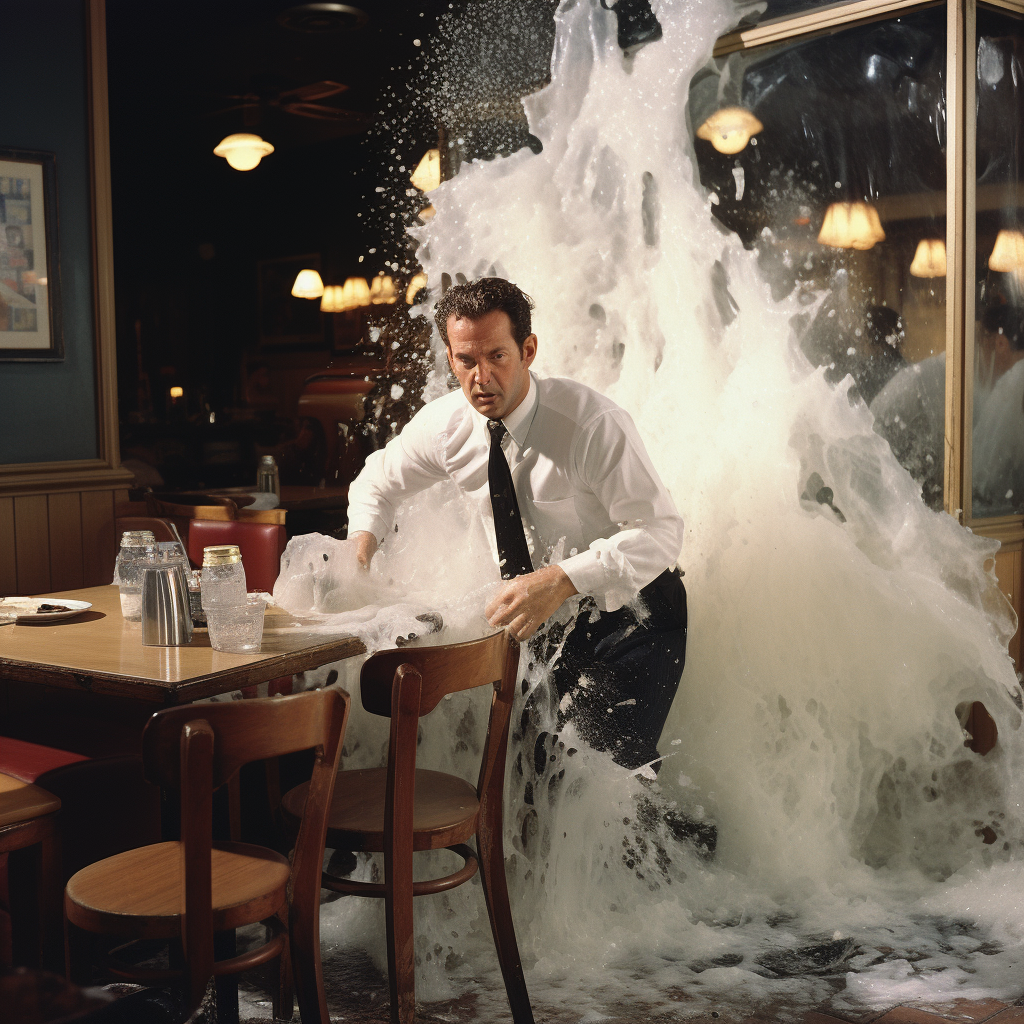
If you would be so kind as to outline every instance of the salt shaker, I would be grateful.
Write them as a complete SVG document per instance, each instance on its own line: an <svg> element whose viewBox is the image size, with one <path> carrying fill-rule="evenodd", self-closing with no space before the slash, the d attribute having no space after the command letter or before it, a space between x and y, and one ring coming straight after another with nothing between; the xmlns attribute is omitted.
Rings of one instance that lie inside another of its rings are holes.
<svg viewBox="0 0 1024 1024"><path fill-rule="evenodd" d="M257 471L257 491L261 493L273 493L276 499L280 500L280 485L278 468L274 456L266 455L261 458Z"/></svg>

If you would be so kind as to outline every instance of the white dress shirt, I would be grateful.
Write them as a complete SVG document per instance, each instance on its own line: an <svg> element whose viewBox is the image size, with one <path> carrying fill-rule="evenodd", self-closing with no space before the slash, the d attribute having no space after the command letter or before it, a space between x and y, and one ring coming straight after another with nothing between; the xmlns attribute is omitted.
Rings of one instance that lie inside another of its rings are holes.
<svg viewBox="0 0 1024 1024"><path fill-rule="evenodd" d="M683 542L683 522L650 461L629 414L600 393L569 379L538 377L532 374L526 398L503 421L508 431L505 447L534 565L559 564L579 593L592 596L602 610L612 611L631 601L639 590L676 563ZM397 509L404 498L446 478L453 480L485 523L497 563L488 481L489 434L486 420L458 390L425 405L384 449L372 453L349 491L349 533L368 531L380 542L393 528Z"/></svg>

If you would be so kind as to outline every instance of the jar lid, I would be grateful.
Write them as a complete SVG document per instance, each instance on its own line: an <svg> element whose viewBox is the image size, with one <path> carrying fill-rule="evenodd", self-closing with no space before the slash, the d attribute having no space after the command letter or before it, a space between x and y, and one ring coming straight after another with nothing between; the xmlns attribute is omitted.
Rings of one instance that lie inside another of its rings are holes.
<svg viewBox="0 0 1024 1024"><path fill-rule="evenodd" d="M142 530L140 531L125 531L122 536L121 543L121 547L140 546L146 544L155 544L155 537L153 532L149 530Z"/></svg>
<svg viewBox="0 0 1024 1024"><path fill-rule="evenodd" d="M270 455L265 455L261 457L261 464L267 466L271 466L276 465L275 461L274 456Z"/></svg>
<svg viewBox="0 0 1024 1024"><path fill-rule="evenodd" d="M203 567L238 563L242 561L238 545L216 545L204 547L203 562Z"/></svg>

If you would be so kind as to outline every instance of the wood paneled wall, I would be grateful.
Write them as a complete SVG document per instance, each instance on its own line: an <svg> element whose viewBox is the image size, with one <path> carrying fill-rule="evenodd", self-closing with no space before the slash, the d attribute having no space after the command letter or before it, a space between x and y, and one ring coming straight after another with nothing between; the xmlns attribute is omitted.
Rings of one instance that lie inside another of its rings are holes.
<svg viewBox="0 0 1024 1024"><path fill-rule="evenodd" d="M1024 545L1021 541L1005 542L996 556L995 571L1002 591L1010 601L1017 616L1018 624L1016 633L1010 642L1009 649L1018 671L1022 671L1022 592L1024 592L1024 574L1021 569L1024 565Z"/></svg>
<svg viewBox="0 0 1024 1024"><path fill-rule="evenodd" d="M41 594L109 583L112 577L116 550L114 517L116 502L127 501L127 490L107 489L0 496L0 596Z"/></svg>

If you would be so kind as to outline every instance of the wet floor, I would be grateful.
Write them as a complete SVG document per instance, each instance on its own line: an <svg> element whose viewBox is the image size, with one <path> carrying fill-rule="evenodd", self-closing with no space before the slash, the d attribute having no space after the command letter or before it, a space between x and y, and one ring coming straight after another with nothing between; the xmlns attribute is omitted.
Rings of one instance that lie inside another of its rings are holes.
<svg viewBox="0 0 1024 1024"><path fill-rule="evenodd" d="M720 1011L687 1010L686 992L677 992L678 1010L635 1004L606 1006L600 1019L591 1012L583 1017L570 1006L544 1004L534 1000L534 1013L537 1024L664 1024L668 1021L689 1021L695 1024L922 1024L942 1024L943 1020L971 1024L1024 1024L1024 996L1012 1005L992 999L929 1005L922 1004L833 1010L827 1005L812 1009L781 1003L742 1010L733 1005ZM325 962L325 986L332 1024L388 1024L390 1018L387 980L364 953L348 950L333 956ZM417 1023L435 1024L503 1024L512 1020L507 1010L496 1016L489 1000L484 1012L475 993L453 1000L417 1005ZM272 1020L269 990L262 989L261 976L254 972L243 979L240 991L240 1024L263 1024ZM842 975L834 979L835 995L846 986Z"/></svg>

